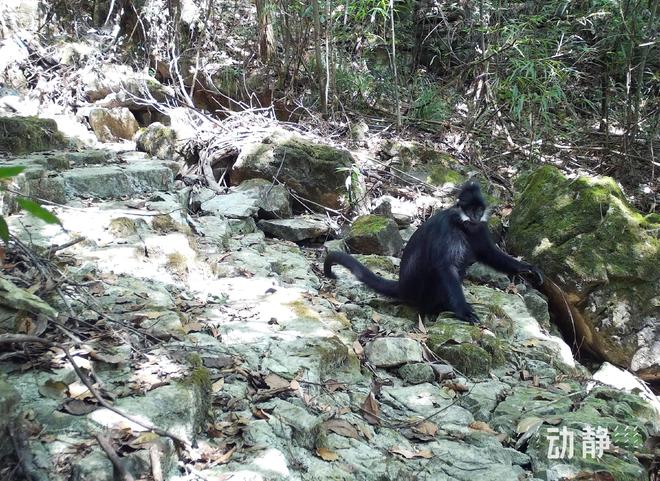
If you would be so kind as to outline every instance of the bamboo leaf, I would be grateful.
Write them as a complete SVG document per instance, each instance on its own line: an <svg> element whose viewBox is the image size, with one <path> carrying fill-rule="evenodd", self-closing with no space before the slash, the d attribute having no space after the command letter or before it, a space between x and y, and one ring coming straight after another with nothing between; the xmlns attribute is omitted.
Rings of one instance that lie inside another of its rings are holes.
<svg viewBox="0 0 660 481"><path fill-rule="evenodd" d="M49 211L44 208L36 202L29 199L23 198L18 198L17 202L21 208L25 210L32 215L48 223L60 223L59 219L53 214Z"/></svg>

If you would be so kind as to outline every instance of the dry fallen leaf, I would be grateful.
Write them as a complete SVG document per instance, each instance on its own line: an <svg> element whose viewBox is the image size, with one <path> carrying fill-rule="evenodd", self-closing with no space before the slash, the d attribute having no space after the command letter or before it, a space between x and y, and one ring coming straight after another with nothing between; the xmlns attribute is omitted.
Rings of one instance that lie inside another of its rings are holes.
<svg viewBox="0 0 660 481"><path fill-rule="evenodd" d="M371 424L377 425L380 424L379 417L380 412L379 408L379 404L374 395L373 392L370 392L365 399L362 405L363 417Z"/></svg>
<svg viewBox="0 0 660 481"><path fill-rule="evenodd" d="M336 461L339 457L336 453L326 448L320 447L322 448L317 448L316 451L317 455L322 459L326 461Z"/></svg>
<svg viewBox="0 0 660 481"><path fill-rule="evenodd" d="M438 428L435 424L429 421L424 421L412 427L415 432L433 437L437 434Z"/></svg>
<svg viewBox="0 0 660 481"><path fill-rule="evenodd" d="M531 429L535 429L539 427L543 423L543 419L537 417L531 416L533 417L527 417L519 421L519 422L516 428L516 432L520 434L528 432Z"/></svg>
<svg viewBox="0 0 660 481"><path fill-rule="evenodd" d="M224 382L224 378L220 378L212 384L211 389L213 393L216 393L223 389L225 381Z"/></svg>
<svg viewBox="0 0 660 481"><path fill-rule="evenodd" d="M355 353L359 358L362 358L364 354L364 350L362 346L358 340L357 340L353 342L352 346Z"/></svg>
<svg viewBox="0 0 660 481"><path fill-rule="evenodd" d="M342 419L330 419L323 424L328 430L345 437L348 437L357 439L359 436L357 429L351 424L347 421Z"/></svg>
<svg viewBox="0 0 660 481"><path fill-rule="evenodd" d="M44 397L57 400L61 399L65 397L65 392L68 386L64 383L60 381L54 381L49 379L45 381L45 383L38 388L39 393Z"/></svg>
<svg viewBox="0 0 660 481"><path fill-rule="evenodd" d="M290 385L290 381L285 379L277 374L271 373L264 378L264 382L272 389L287 389Z"/></svg>
<svg viewBox="0 0 660 481"><path fill-rule="evenodd" d="M468 425L469 428L487 433L497 435L495 434L499 434L489 426L488 423L481 421L474 421Z"/></svg>
<svg viewBox="0 0 660 481"><path fill-rule="evenodd" d="M432 457L432 452L429 450L414 450L398 447L396 447L389 450L389 452L394 454L398 454L402 456L407 459L420 458L424 458L428 459Z"/></svg>

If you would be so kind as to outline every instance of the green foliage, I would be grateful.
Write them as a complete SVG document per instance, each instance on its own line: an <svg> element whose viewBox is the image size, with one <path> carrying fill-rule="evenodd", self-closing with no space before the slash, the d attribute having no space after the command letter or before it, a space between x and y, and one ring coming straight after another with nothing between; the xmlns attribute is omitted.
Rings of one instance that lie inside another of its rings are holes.
<svg viewBox="0 0 660 481"><path fill-rule="evenodd" d="M428 79L424 78L417 82L420 85L416 85L413 91L413 99L409 115L411 117L418 120L442 121L447 119L451 113L451 107L443 97L440 92L437 86Z"/></svg>
<svg viewBox="0 0 660 481"><path fill-rule="evenodd" d="M60 223L59 219L53 214L41 206L36 202L30 199L19 197L15 200L19 206L30 214L48 223ZM25 170L25 166L5 166L0 168L0 179L4 182L8 182ZM3 216L0 214L0 237L3 241L8 242L10 235L8 226Z"/></svg>

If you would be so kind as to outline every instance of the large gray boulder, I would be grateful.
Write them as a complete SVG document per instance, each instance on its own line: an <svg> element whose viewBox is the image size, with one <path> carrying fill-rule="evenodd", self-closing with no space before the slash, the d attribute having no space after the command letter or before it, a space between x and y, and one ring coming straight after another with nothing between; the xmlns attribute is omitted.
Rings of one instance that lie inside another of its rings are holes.
<svg viewBox="0 0 660 481"><path fill-rule="evenodd" d="M139 128L137 121L134 116L128 108L114 108L110 109L102 108L93 108L89 113L89 122L92 129L100 141L105 142L111 142L120 139L131 140Z"/></svg>
<svg viewBox="0 0 660 481"><path fill-rule="evenodd" d="M589 177L567 178L555 167L543 166L519 182L519 197L511 215L508 243L512 251L539 265L548 277L544 289L554 310L565 324L565 331L575 333L579 345L611 363L629 368L648 381L660 381L660 298L658 288L660 284L660 240L657 235L660 223L657 215L643 216L630 205L614 180L607 177Z"/></svg>
<svg viewBox="0 0 660 481"><path fill-rule="evenodd" d="M64 147L66 144L65 138L59 130L55 121L51 119L43 119L35 117L20 117L0 117L0 151L6 151L13 154L25 154L40 151L53 150Z"/></svg>
<svg viewBox="0 0 660 481"><path fill-rule="evenodd" d="M284 132L277 132L259 142L250 144L241 151L231 171L231 182L235 185L252 178L276 179L284 184L300 196L316 204L336 209L342 206L343 198L347 195L346 181L350 174L349 170L355 161L349 152L332 146L321 144ZM318 206L310 204L311 209Z"/></svg>

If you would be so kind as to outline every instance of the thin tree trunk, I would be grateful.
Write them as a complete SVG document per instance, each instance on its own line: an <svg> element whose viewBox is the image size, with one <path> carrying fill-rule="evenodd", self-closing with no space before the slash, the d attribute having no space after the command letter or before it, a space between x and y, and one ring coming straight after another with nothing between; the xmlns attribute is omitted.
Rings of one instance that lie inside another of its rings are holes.
<svg viewBox="0 0 660 481"><path fill-rule="evenodd" d="M325 77L323 74L323 67L321 47L320 22L320 12L318 0L312 0L314 22L315 28L315 47L316 69L316 73L319 90L320 109L324 117L327 113L326 92L326 86Z"/></svg>
<svg viewBox="0 0 660 481"><path fill-rule="evenodd" d="M401 116L398 75L397 70L396 48L396 44L394 24L394 0L390 0L390 22L392 42L392 64L394 77L395 89L395 97L396 119L396 125L398 131L401 127L402 123Z"/></svg>
<svg viewBox="0 0 660 481"><path fill-rule="evenodd" d="M274 42L274 36L272 27L269 16L268 7L265 0L255 0L257 15L258 41L259 51L259 56L262 63L267 64L271 58Z"/></svg>

